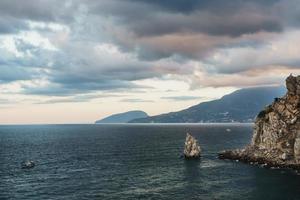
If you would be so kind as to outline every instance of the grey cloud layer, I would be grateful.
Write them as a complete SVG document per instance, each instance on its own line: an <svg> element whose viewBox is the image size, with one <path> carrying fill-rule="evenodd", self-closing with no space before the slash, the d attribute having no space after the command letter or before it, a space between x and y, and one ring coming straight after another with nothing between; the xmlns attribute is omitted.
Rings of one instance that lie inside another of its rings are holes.
<svg viewBox="0 0 300 200"><path fill-rule="evenodd" d="M2 0L0 4L0 36L15 35L28 31L34 31L46 38L55 46L55 50L44 48L31 44L23 38L14 37L15 47L23 56L16 56L4 47L0 47L0 84L9 83L20 80L44 80L46 84L34 86L24 85L22 93L27 94L36 94L52 96L71 96L77 94L106 90L126 89L126 90L144 87L133 82L139 80L155 78L161 78L167 75L178 75L194 78L202 77L193 75L198 70L210 77L223 76L225 86L236 86L234 73L244 73L252 69L263 68L270 69L271 65L295 69L299 68L300 60L290 52L282 51L267 55L271 43L281 48L285 41L276 44L271 40L279 40L286 32L293 30L294 34L287 34L286 40L291 43L289 50L293 48L293 41L289 41L289 37L297 37L300 23L300 0L268 0L264 1L256 0L247 1L237 0L228 1L220 0L108 0L95 1L91 0L71 0L65 1L51 0L29 0L25 2L14 0ZM60 24L65 30L52 30L48 28L34 28L30 26L31 22ZM216 82L206 77L192 82L204 86L222 86L222 82ZM110 49L99 50L99 45L103 43L111 44L118 47L118 51ZM197 61L201 67L188 64ZM262 84L271 82L257 81ZM300 45L300 41L294 44ZM107 53L106 50L114 52Z"/></svg>
<svg viewBox="0 0 300 200"><path fill-rule="evenodd" d="M250 44L254 41L245 39L240 36L247 35L253 35L259 32L280 33L287 29L299 26L299 0L295 0L281 1L277 0L263 1L245 1L237 0L224 2L220 0L168 1L139 1L135 0L127 1L111 0L113 1L102 1L92 5L90 9L94 15L106 16L119 26L113 29L114 41L125 50L134 51L143 59L153 60L171 56L175 54L194 59L201 59L218 48L233 46L239 43Z"/></svg>
<svg viewBox="0 0 300 200"><path fill-rule="evenodd" d="M28 20L44 22L59 22L70 23L74 19L76 11L78 8L78 4L73 4L72 1L47 0L28 0L24 1L12 0L0 0L0 14L1 18L0 23L2 25L0 29L0 33L16 32L24 29L28 29L28 23L25 22Z"/></svg>

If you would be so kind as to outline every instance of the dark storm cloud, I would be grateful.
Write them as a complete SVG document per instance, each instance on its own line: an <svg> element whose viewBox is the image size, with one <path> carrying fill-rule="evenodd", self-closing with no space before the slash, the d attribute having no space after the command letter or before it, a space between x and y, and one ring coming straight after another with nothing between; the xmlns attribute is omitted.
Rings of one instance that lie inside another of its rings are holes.
<svg viewBox="0 0 300 200"><path fill-rule="evenodd" d="M247 1L237 0L226 1L222 0L154 0L150 1L144 0L111 0L93 1L89 0L81 1L76 0L72 1L28 0L26 3L15 0L4 0L0 2L0 11L2 17L10 17L14 19L51 22L73 23L75 18L81 15L80 8L85 7L93 14L113 17L118 25L125 26L131 31L138 35L143 36L167 34L182 32L199 32L214 35L227 35L236 37L242 34L253 33L260 31L264 31L277 32L283 30L286 22L282 16L297 15L294 11L294 7L286 7L285 5L298 0L279 1L281 0L265 0L267 1L251 0Z"/></svg>
<svg viewBox="0 0 300 200"><path fill-rule="evenodd" d="M23 93L53 96L70 96L78 94L106 90L128 90L144 87L134 83L134 81L155 78L161 78L167 75L192 75L196 69L190 65L185 65L190 61L199 61L207 65L213 65L206 68L202 67L208 73L230 74L239 73L251 69L272 64L292 65L297 68L299 61L285 61L280 55L276 60L271 55L252 63L258 55L254 53L241 56L237 52L242 48L259 49L261 56L270 49L259 47L268 44L273 35L279 35L288 30L298 28L300 16L299 0L251 0L247 1L237 0L226 1L222 0L105 0L98 1L88 0L71 0L67 1L51 0L30 0L26 1L10 0L2 0L0 4L0 35L15 34L24 31L34 31L48 39L58 49L54 50L46 49L19 38L14 38L15 47L24 56L15 56L10 53L0 51L0 83L6 83L19 80L32 80L36 79L45 81L46 85L31 86L23 85ZM56 32L48 28L30 27L30 22L40 22L44 24L52 22L65 26L66 30ZM223 49L233 49L232 55L227 56L228 51L222 52L224 57L220 60L211 59L212 53ZM108 43L118 47L118 51L104 47L104 51L113 51L112 56L99 51L98 46L103 43ZM166 97L175 100L188 100L194 97ZM173 63L157 63L164 59L169 59Z"/></svg>
<svg viewBox="0 0 300 200"><path fill-rule="evenodd" d="M225 2L223 1L225 0L172 0L171 2L168 0L154 0L150 1L146 0L128 0L126 1L139 2L143 2L143 3L156 6L156 8L160 8L164 10L178 12L187 13L192 12L198 10L207 10L218 11L222 12L222 10L228 10L235 11L232 9L241 7L243 4L248 3L253 3L258 4L262 6L269 6L279 1L280 0L263 0L265 1L257 0L250 0L246 1L242 0L233 0Z"/></svg>
<svg viewBox="0 0 300 200"><path fill-rule="evenodd" d="M298 21L299 15L299 0L269 0L265 1L253 0L248 1L236 0L229 1L217 0L180 0L170 1L164 0L160 1L132 0L123 1L119 0L110 0L97 2L93 1L87 1L90 15L103 17L114 24L113 28L104 26L103 32L107 31L111 36L111 41L120 46L123 51L136 52L141 60L156 60L170 57L177 55L190 59L200 60L208 56L217 49L225 47L236 46L241 43L249 45L267 42L267 38L254 37L260 33L280 34L291 28L299 27ZM244 37L254 36L251 40Z"/></svg>
<svg viewBox="0 0 300 200"><path fill-rule="evenodd" d="M129 31L132 31L139 36L151 36L174 33L187 32L203 33L213 35L226 35L234 37L244 34L262 31L278 32L283 29L283 25L277 13L273 7L279 1L246 1L237 0L231 1L211 0L191 1L193 0L159 1L113 1L96 6L90 9L97 14L106 13L106 15L117 17L120 24L127 26Z"/></svg>
<svg viewBox="0 0 300 200"><path fill-rule="evenodd" d="M84 7L89 10L91 14L95 14L103 16L110 16L116 19L118 25L126 26L129 30L140 36L149 36L182 32L198 32L215 35L221 35L238 36L242 34L251 33L264 30L277 32L283 29L283 23L278 16L273 7L280 1L278 0L259 1L255 0L250 1L234 0L225 2L221 0L174 0L176 1L158 0L153 1L139 0L117 0L87 1L30 0L22 2L15 0L4 0L0 2L0 14L1 18L6 20L12 26L4 26L2 32L21 30L26 27L26 20L45 22L55 22L69 24L73 23L76 17L80 16L82 7Z"/></svg>

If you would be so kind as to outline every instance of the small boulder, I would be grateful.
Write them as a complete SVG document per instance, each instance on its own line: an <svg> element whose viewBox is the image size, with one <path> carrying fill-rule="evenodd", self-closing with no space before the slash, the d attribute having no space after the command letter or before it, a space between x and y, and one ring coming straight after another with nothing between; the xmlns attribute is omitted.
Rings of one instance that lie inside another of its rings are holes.
<svg viewBox="0 0 300 200"><path fill-rule="evenodd" d="M201 149L196 139L188 133L187 132L186 139L184 149L184 157L188 159L193 158L200 158L201 154Z"/></svg>
<svg viewBox="0 0 300 200"><path fill-rule="evenodd" d="M28 160L21 163L21 168L24 169L29 169L35 167L35 163L32 161Z"/></svg>

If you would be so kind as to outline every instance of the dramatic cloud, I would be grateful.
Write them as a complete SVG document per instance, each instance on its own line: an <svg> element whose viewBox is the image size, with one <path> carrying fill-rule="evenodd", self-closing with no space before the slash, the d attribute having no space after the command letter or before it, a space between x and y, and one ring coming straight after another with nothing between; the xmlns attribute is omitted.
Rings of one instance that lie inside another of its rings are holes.
<svg viewBox="0 0 300 200"><path fill-rule="evenodd" d="M300 31L290 31L290 32L279 35L265 45L261 46L252 46L229 48L224 48L219 50L215 52L214 56L206 59L207 64L208 63L219 72L231 74L232 73L247 71L252 69L263 68L270 68L270 66L287 66L291 68L299 68L300 64L299 51L300 53Z"/></svg>
<svg viewBox="0 0 300 200"><path fill-rule="evenodd" d="M50 99L39 103L78 102L90 100L76 97L81 94L92 95L97 92L134 91L142 88L151 90L152 84L144 85L140 83L146 80L155 81L179 80L189 85L188 90L209 87L242 87L279 84L288 73L299 73L300 31L300 0L269 0L265 1L253 0L249 1L235 0L231 1L215 0L110 0L93 1L89 0L68 0L64 1L30 0L22 3L16 0L2 0L0 4L0 85L15 84L20 88L13 93L26 95L57 96L64 99ZM163 98L176 101L196 99L196 96L174 94L176 95ZM125 102L138 102L149 101L146 99L130 98L121 100ZM176 91L176 86L168 88ZM155 94L159 97L163 94Z"/></svg>
<svg viewBox="0 0 300 200"><path fill-rule="evenodd" d="M47 0L28 0L25 2L21 2L17 0L2 0L0 3L0 14L1 18L0 23L1 27L0 29L0 33L15 33L24 30L28 30L29 26L28 21L49 22L70 23L74 20L76 11L79 9L79 4L76 4L71 1Z"/></svg>
<svg viewBox="0 0 300 200"><path fill-rule="evenodd" d="M276 0L272 1L246 1L236 0L227 2L216 0L171 1L123 1L113 0L111 1L103 1L92 4L90 8L91 13L98 16L106 16L108 21L113 23L104 25L104 32L107 31L113 36L113 40L125 50L130 51L135 51L142 59L158 59L164 57L169 57L176 54L191 58L201 58L214 50L223 46L243 44L252 42L251 40L243 39L244 35L254 35L261 32L272 33L280 33L289 28L298 27L295 19L299 18L299 6L296 6L297 0L281 1Z"/></svg>

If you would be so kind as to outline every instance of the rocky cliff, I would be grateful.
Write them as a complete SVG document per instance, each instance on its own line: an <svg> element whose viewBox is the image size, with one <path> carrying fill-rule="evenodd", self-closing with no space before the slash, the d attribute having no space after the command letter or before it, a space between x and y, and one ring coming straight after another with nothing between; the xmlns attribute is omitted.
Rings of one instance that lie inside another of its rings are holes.
<svg viewBox="0 0 300 200"><path fill-rule="evenodd" d="M253 135L251 143L243 149L238 150L224 151L219 154L219 158L224 159L231 159L258 164L262 164L269 167L283 167L287 168L300 169L300 76L295 77L291 75L286 79L287 94L281 98L275 98L274 102L259 113L256 118Z"/></svg>

